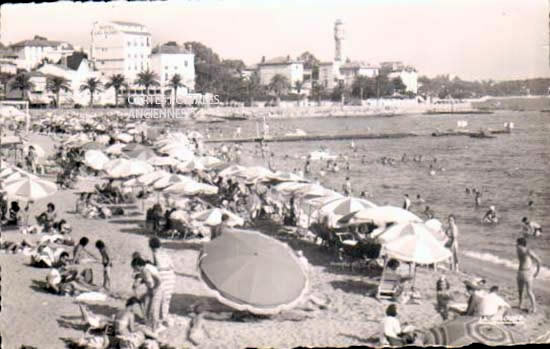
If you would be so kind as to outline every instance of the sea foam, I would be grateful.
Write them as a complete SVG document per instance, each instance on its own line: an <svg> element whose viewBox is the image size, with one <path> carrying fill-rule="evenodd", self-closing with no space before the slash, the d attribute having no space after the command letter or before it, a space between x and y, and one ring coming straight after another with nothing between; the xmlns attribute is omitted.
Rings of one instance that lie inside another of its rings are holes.
<svg viewBox="0 0 550 349"><path fill-rule="evenodd" d="M511 269L518 270L518 262L503 258L497 256L490 253L482 253L471 251L464 251L463 254L469 257L493 263L494 264L501 265ZM550 269L543 266L541 266L539 274L537 277L541 279L550 280Z"/></svg>

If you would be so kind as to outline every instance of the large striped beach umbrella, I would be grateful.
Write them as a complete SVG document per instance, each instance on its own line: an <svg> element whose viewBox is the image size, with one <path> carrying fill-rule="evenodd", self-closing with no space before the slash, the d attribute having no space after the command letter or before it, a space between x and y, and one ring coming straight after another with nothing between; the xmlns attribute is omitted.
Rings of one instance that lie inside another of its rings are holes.
<svg viewBox="0 0 550 349"><path fill-rule="evenodd" d="M228 228L218 237L205 245L199 257L198 267L200 272L200 276L209 293L216 297L220 302L240 311L247 311L257 314L275 314L294 307L303 299L308 287L308 280L300 261L286 244L255 231L237 230Z"/></svg>
<svg viewBox="0 0 550 349"><path fill-rule="evenodd" d="M456 347L468 346L474 343L484 344L490 346L503 346L526 343L526 339L524 335L508 326L496 323L489 323L474 317L459 317L450 321L443 323L441 326L430 329L424 333L423 344L426 346L433 346Z"/></svg>
<svg viewBox="0 0 550 349"><path fill-rule="evenodd" d="M9 182L5 182L3 189L9 197L13 197L30 201L35 201L44 198L53 194L57 191L57 187L54 183L28 176Z"/></svg>
<svg viewBox="0 0 550 349"><path fill-rule="evenodd" d="M342 225L354 225L372 223L380 226L387 225L391 223L423 222L420 218L414 214L401 208L392 206L379 206L361 210L356 212L351 213L339 219L338 223Z"/></svg>
<svg viewBox="0 0 550 349"><path fill-rule="evenodd" d="M377 207L377 205L367 200L358 198L350 197L346 197L342 198L338 198L332 201L326 203L319 209L321 214L327 215L331 215L343 216L353 212L368 208Z"/></svg>

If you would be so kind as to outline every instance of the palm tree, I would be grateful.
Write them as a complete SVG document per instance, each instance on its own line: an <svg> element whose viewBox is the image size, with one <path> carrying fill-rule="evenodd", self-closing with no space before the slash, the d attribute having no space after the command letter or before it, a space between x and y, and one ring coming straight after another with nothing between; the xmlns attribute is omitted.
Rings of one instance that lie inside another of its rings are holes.
<svg viewBox="0 0 550 349"><path fill-rule="evenodd" d="M6 72L0 72L0 83L1 83L3 88L4 96L6 96L7 92L8 83L14 76L13 74Z"/></svg>
<svg viewBox="0 0 550 349"><path fill-rule="evenodd" d="M116 74L109 77L109 81L105 84L105 88L108 89L112 87L114 88L115 92L115 106L118 106L118 98L120 90L123 87L127 87L127 83L124 76L121 74Z"/></svg>
<svg viewBox="0 0 550 349"><path fill-rule="evenodd" d="M30 80L30 75L26 72L21 72L17 74L13 80L10 85L11 89L20 90L22 93L22 99L24 100L28 100L28 95L27 97L28 92L34 88L34 84Z"/></svg>
<svg viewBox="0 0 550 349"><path fill-rule="evenodd" d="M96 78L90 78L86 80L85 84L81 85L80 87L80 91L84 91L88 90L90 93L90 106L93 106L93 100L95 92L100 92L101 90L102 85L100 80Z"/></svg>
<svg viewBox="0 0 550 349"><path fill-rule="evenodd" d="M177 103L177 91L179 87L183 87L184 85L182 82L182 78L180 74L174 74L174 75L169 81L169 85L174 91L174 100L172 104L175 107Z"/></svg>
<svg viewBox="0 0 550 349"><path fill-rule="evenodd" d="M140 86L144 86L147 94L149 93L149 87L152 86L160 86L159 81L158 83L159 78L157 74L148 69L145 71L143 71L138 74L138 78L136 79L135 83Z"/></svg>
<svg viewBox="0 0 550 349"><path fill-rule="evenodd" d="M277 105L281 104L280 103L280 96L285 93L290 89L291 85L287 77L283 75L279 74L275 74L272 78L269 84L269 90L273 92L275 95L277 99Z"/></svg>
<svg viewBox="0 0 550 349"><path fill-rule="evenodd" d="M70 87L69 86L69 81L63 77L55 76L49 76L47 82L47 90L48 90L56 94L55 104L58 109L60 105L60 92L61 90L66 91L64 92L69 91Z"/></svg>
<svg viewBox="0 0 550 349"><path fill-rule="evenodd" d="M302 90L303 85L303 81L299 80L298 79L295 83L295 88L297 92L298 95L300 95Z"/></svg>

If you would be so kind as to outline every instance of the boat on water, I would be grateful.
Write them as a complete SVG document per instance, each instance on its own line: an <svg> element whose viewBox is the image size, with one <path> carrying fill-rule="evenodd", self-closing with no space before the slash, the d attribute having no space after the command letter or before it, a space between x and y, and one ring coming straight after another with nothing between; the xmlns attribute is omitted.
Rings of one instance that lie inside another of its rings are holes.
<svg viewBox="0 0 550 349"><path fill-rule="evenodd" d="M469 137L474 138L483 139L487 139L498 138L495 136L491 135L484 132L478 132L480 133L475 133L469 134Z"/></svg>

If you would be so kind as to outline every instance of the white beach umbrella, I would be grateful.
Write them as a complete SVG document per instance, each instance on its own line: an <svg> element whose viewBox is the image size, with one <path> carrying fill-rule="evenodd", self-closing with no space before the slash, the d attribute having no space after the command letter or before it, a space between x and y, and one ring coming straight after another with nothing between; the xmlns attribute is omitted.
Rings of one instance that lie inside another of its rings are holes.
<svg viewBox="0 0 550 349"><path fill-rule="evenodd" d="M398 207L390 206L379 206L377 207L369 208L358 211L345 216L338 220L338 224L353 225L371 223L381 226L388 225L391 223L423 222L420 218L409 211L403 209Z"/></svg>
<svg viewBox="0 0 550 349"><path fill-rule="evenodd" d="M275 174L270 170L261 166L252 166L250 167L246 167L240 171L237 172L233 175L250 181L254 181L271 178Z"/></svg>
<svg viewBox="0 0 550 349"><path fill-rule="evenodd" d="M215 186L205 184L193 181L186 181L174 184L164 189L164 192L171 194L182 195L213 195L218 193L218 188Z"/></svg>
<svg viewBox="0 0 550 349"><path fill-rule="evenodd" d="M197 159L193 159L193 160L186 161L179 163L176 167L177 170L183 173L186 173L191 172L195 170L201 170L205 169L204 165Z"/></svg>
<svg viewBox="0 0 550 349"><path fill-rule="evenodd" d="M4 190L8 196L31 201L35 201L44 198L53 194L57 191L57 187L54 183L40 179L36 177L35 178L28 176L13 181L4 183Z"/></svg>
<svg viewBox="0 0 550 349"><path fill-rule="evenodd" d="M343 216L353 212L368 208L377 207L377 205L367 200L358 198L350 197L345 197L343 198L338 198L332 201L325 203L319 210L321 215L330 215Z"/></svg>
<svg viewBox="0 0 550 349"><path fill-rule="evenodd" d="M135 184L140 185L149 186L151 185L158 180L166 176L170 176L170 173L164 170L157 170L152 172L144 174L136 178L136 180Z"/></svg>
<svg viewBox="0 0 550 349"><path fill-rule="evenodd" d="M223 165L224 163L223 161L215 157L211 156L205 156L200 158L200 162L204 165L206 169L213 169Z"/></svg>
<svg viewBox="0 0 550 349"><path fill-rule="evenodd" d="M451 257L451 253L449 249L445 248L442 243L436 240L429 230L424 227L417 228L407 227L402 232L401 236L391 241L384 244L382 251L391 257L407 262L412 262L418 264L432 264L447 260Z"/></svg>
<svg viewBox="0 0 550 349"><path fill-rule="evenodd" d="M229 216L229 220L225 223L230 226L242 226L244 223L244 219L233 213L227 210L218 208L214 208L192 214L191 218L201 222L206 225L214 226L220 224L222 220L222 215L225 214Z"/></svg>
<svg viewBox="0 0 550 349"><path fill-rule="evenodd" d="M171 142L173 143L168 143L158 148L158 152L164 154L168 154L174 151L175 150L182 150L191 151L190 145L186 143L176 142Z"/></svg>
<svg viewBox="0 0 550 349"><path fill-rule="evenodd" d="M177 149L178 148L175 148L168 151L167 155L173 157L182 161L186 161L193 160L195 157L194 153L190 150L181 148Z"/></svg>
<svg viewBox="0 0 550 349"><path fill-rule="evenodd" d="M186 182L192 182L194 181L190 178L185 176L173 174L170 174L159 179L153 183L153 188L158 190L163 189L177 183Z"/></svg>
<svg viewBox="0 0 550 349"><path fill-rule="evenodd" d="M245 169L245 167L244 166L236 165L232 165L224 169L218 173L218 176L223 177L230 177L241 171Z"/></svg>
<svg viewBox="0 0 550 349"><path fill-rule="evenodd" d="M150 158L146 161L150 164L154 166L174 166L180 163L179 162L179 161L171 157L163 156L156 156L151 158Z"/></svg>
<svg viewBox="0 0 550 349"><path fill-rule="evenodd" d="M114 138L121 141L121 142L128 143L132 142L133 140L133 136L127 133L120 133L116 135L115 134Z"/></svg>
<svg viewBox="0 0 550 349"><path fill-rule="evenodd" d="M122 150L126 147L126 144L120 143L116 143L111 145L105 149L105 152L109 154L118 154L116 155L122 154Z"/></svg>
<svg viewBox="0 0 550 349"><path fill-rule="evenodd" d="M126 177L140 175L152 172L155 170L151 165L144 161L138 160L116 159L110 161L104 165L104 169L108 176L112 178L124 178Z"/></svg>
<svg viewBox="0 0 550 349"><path fill-rule="evenodd" d="M110 137L107 135L101 135L97 136L95 141L98 143L105 145L109 143Z"/></svg>
<svg viewBox="0 0 550 349"><path fill-rule="evenodd" d="M104 153L98 150L87 150L84 156L84 162L87 166L99 171L99 170L103 170L104 167L110 160Z"/></svg>

